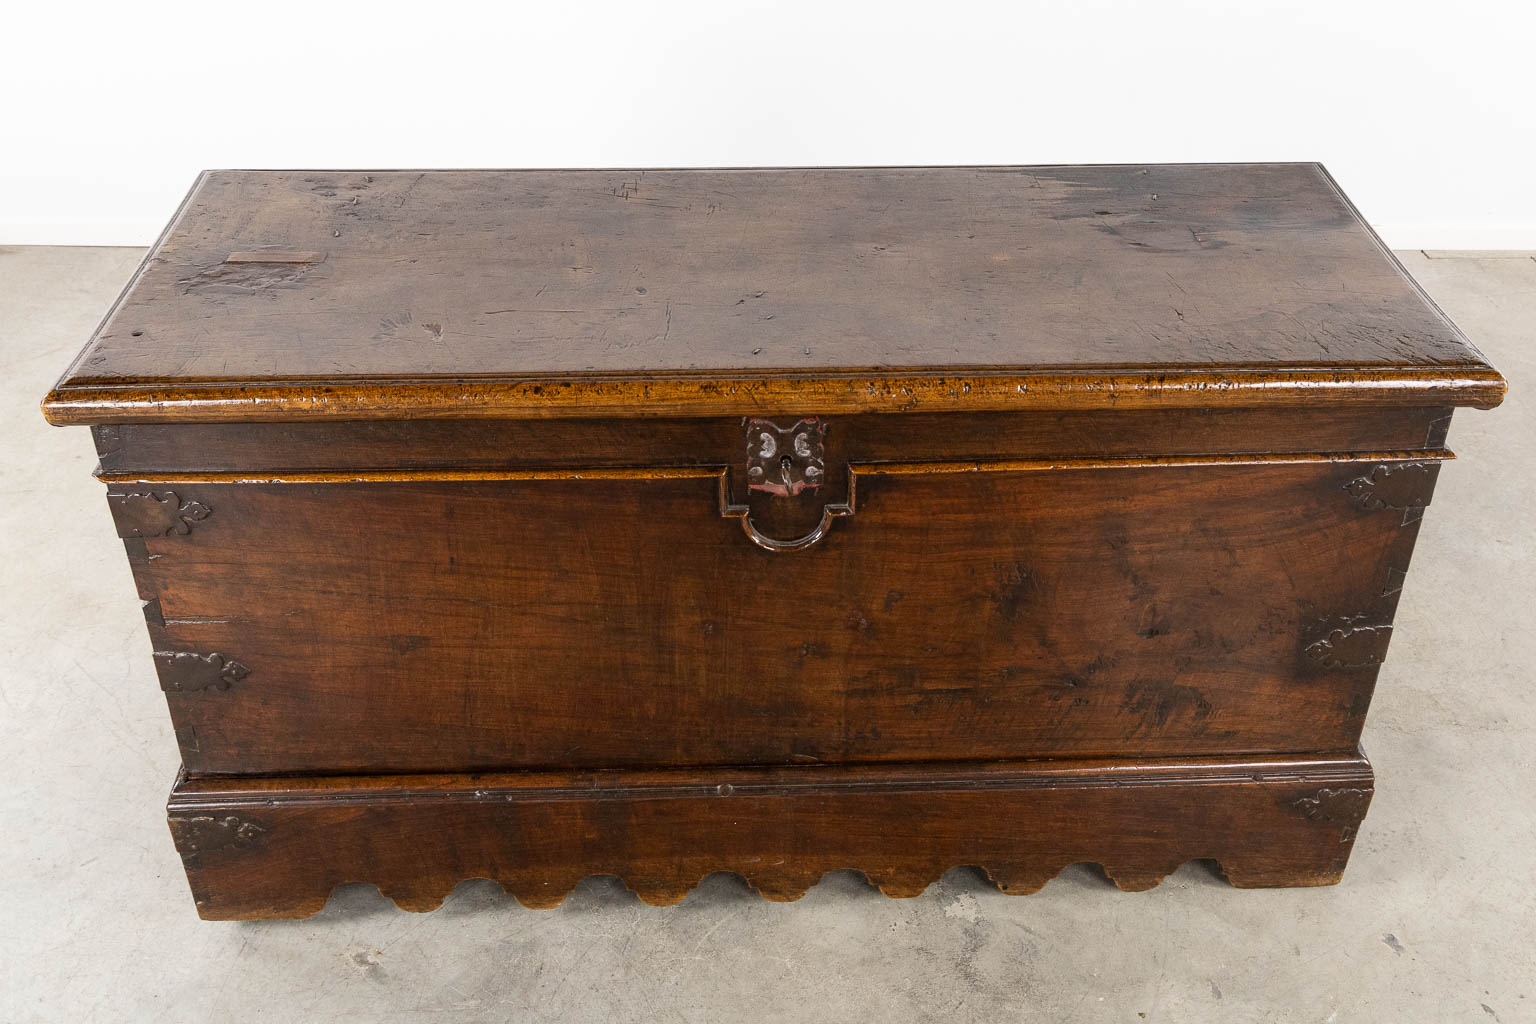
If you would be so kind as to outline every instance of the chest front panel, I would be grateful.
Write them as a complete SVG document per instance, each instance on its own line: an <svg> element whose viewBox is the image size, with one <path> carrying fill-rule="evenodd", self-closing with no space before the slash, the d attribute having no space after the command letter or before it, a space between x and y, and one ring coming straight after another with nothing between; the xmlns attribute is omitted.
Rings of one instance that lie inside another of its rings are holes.
<svg viewBox="0 0 1536 1024"><path fill-rule="evenodd" d="M842 486L746 497L730 467L190 474L111 486L109 499L128 544L185 761L193 773L473 770L523 767L760 764L1348 749L1356 742L1439 452L835 463ZM847 508L801 550L767 550L737 526L792 542L821 524L826 507Z"/></svg>

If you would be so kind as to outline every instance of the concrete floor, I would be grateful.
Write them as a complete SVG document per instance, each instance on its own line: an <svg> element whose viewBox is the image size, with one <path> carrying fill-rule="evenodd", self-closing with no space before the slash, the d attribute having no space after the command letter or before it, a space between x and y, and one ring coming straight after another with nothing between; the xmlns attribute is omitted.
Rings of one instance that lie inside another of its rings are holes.
<svg viewBox="0 0 1536 1024"><path fill-rule="evenodd" d="M1072 867L1033 897L1004 897L969 870L954 870L919 899L886 900L852 873L830 875L799 904L767 904L732 876L714 876L676 909L647 908L611 879L589 879L557 911L527 911L489 882L467 882L434 914L401 913L368 886L348 886L307 923L214 924L197 919L161 810L178 761L130 576L91 471L95 462L87 432L46 427L36 405L132 272L140 252L120 249L0 249L0 385L3 389L0 627L1 844L0 1017L7 1021L243 1020L896 1021L1518 1022L1536 1020L1536 777L1532 757L1533 555L1536 262L1529 258L1436 258L1404 253L1409 268L1511 381L1512 396L1496 413L1460 412L1450 438L1463 459L1446 467L1424 526L1364 740L1380 778L1343 885L1315 890L1239 891L1192 863L1151 893L1122 894L1087 866Z"/></svg>

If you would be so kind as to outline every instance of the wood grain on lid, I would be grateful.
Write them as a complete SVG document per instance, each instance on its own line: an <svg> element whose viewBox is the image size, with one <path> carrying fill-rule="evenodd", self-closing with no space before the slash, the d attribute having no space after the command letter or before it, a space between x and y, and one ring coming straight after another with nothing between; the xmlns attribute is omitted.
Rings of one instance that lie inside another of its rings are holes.
<svg viewBox="0 0 1536 1024"><path fill-rule="evenodd" d="M192 418L678 415L1233 405L1346 401L1495 405L1504 381L1408 277L1317 164L1056 167L616 171L219 171L206 173L101 328L43 407L54 422Z"/></svg>

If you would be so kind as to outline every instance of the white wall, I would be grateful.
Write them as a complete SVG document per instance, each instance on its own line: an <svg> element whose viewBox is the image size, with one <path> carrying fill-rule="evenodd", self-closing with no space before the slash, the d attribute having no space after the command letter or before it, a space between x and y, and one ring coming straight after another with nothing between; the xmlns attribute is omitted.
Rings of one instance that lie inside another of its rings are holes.
<svg viewBox="0 0 1536 1024"><path fill-rule="evenodd" d="M0 243L148 244L201 167L621 166L1322 160L1394 247L1536 249L1536 20L1529 2L1375 0L1320 2L1117 0L994 3L678 2L487 4L352 2L44 3L12 3L0 18Z"/></svg>

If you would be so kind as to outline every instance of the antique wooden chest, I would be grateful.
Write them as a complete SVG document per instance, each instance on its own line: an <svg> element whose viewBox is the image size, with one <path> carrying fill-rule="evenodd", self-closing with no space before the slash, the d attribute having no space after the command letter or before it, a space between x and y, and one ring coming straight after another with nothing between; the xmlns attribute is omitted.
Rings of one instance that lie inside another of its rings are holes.
<svg viewBox="0 0 1536 1024"><path fill-rule="evenodd" d="M1317 164L678 171L209 172L203 175L98 332L43 405L51 422L92 426L107 503L134 573L184 767L169 800L170 827L204 918L290 917L315 913L338 883L374 882L403 908L432 909L463 878L491 877L529 906L554 906L584 875L614 872L649 903L676 903L709 872L735 871L770 899L795 899L830 869L858 868L888 895L916 895L953 865L979 865L1007 892L1031 892L1072 861L1098 861L1122 889L1148 888L1189 858L1213 858L1239 887L1337 882L1373 790L1358 740L1455 406L1496 406L1505 382L1407 276Z"/></svg>

